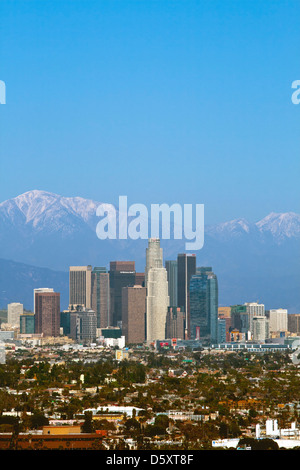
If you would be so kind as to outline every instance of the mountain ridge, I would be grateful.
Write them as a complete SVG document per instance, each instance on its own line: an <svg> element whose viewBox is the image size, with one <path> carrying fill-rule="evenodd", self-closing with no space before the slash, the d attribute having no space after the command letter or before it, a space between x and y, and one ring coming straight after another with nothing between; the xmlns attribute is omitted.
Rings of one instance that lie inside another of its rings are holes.
<svg viewBox="0 0 300 470"><path fill-rule="evenodd" d="M11 218L10 211L17 207L24 218L26 224L32 223L33 227L40 227L40 221L46 222L45 217L45 213L52 213L58 214L58 210L65 211L80 219L90 227L96 228L92 225L96 219L96 209L102 202L84 198L78 196L68 197L41 190L31 190L13 198L3 201L0 205L0 218L4 219L5 214L7 218ZM215 232L230 231L237 227L248 233L256 228L261 232L270 232L275 236L279 231L281 236L300 236L300 214L293 212L280 213L272 212L257 222L250 222L244 218L238 218L216 224L212 224L207 226L209 233ZM116 207L111 204L110 206Z"/></svg>
<svg viewBox="0 0 300 470"><path fill-rule="evenodd" d="M96 226L99 220L96 214L96 210L100 202L80 197L67 197L40 190L32 190L0 203L0 258L27 265L66 273L70 265L88 265L109 267L109 262L116 260L135 260L137 271L144 271L147 240L99 240L96 235ZM279 306L285 306L295 313L300 312L299 286L300 274L299 244L300 236L300 215L294 212L277 213L272 212L258 221L253 223L241 218L205 227L204 247L196 253L198 266L212 266L219 279L220 304L224 305L244 302L259 298L272 308ZM178 253L185 252L185 240L162 240L161 244L165 260L176 259ZM10 289L3 277L0 291ZM18 287L22 290L22 279L18 278ZM28 277L33 269L27 268ZM46 282L48 276L40 278ZM49 282L53 279L48 272Z"/></svg>

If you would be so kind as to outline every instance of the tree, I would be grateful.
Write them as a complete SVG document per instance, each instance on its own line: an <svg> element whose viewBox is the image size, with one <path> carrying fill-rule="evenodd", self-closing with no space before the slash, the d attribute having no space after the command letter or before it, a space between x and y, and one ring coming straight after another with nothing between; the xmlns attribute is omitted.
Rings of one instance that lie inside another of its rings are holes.
<svg viewBox="0 0 300 470"><path fill-rule="evenodd" d="M84 433L92 433L94 432L94 428L92 416L92 412L85 412L85 418L84 422L81 427L81 432Z"/></svg>
<svg viewBox="0 0 300 470"><path fill-rule="evenodd" d="M139 422L134 418L131 418L126 421L124 426L125 426L126 431L133 437L135 437L141 433L141 426Z"/></svg>
<svg viewBox="0 0 300 470"><path fill-rule="evenodd" d="M278 443L273 440L268 438L262 439L256 439L248 437L246 437L239 440L238 447L242 447L244 446L251 447L251 450L278 450L279 448Z"/></svg>
<svg viewBox="0 0 300 470"><path fill-rule="evenodd" d="M32 429L36 429L40 428L49 424L49 422L48 418L46 418L42 412L37 411L36 410L30 418L30 426Z"/></svg>
<svg viewBox="0 0 300 470"><path fill-rule="evenodd" d="M160 414L156 416L155 421L155 425L160 427L164 429L164 431L166 430L169 425L169 420L168 416L163 414Z"/></svg>

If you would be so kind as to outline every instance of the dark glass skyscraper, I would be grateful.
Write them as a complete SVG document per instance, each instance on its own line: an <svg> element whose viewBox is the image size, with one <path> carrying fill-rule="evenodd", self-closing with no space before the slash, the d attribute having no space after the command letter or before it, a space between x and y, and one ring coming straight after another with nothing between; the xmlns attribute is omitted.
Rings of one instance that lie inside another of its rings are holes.
<svg viewBox="0 0 300 470"><path fill-rule="evenodd" d="M190 301L190 321L191 339L195 339L197 326L200 330L200 340L206 343L213 343L218 341L218 287L217 276L213 273L211 268L207 267L197 268L196 274L191 277L189 289L190 293L189 299Z"/></svg>
<svg viewBox="0 0 300 470"><path fill-rule="evenodd" d="M134 261L115 261L110 263L110 269L109 273L110 285L110 312L111 326L120 326L122 321L122 287L133 287L135 284L136 274Z"/></svg>
<svg viewBox="0 0 300 470"><path fill-rule="evenodd" d="M185 339L188 339L190 336L190 313L189 290L189 286L191 277L196 273L196 256L193 254L178 254L177 261L177 306L184 311L186 316L186 320L185 324L186 326Z"/></svg>
<svg viewBox="0 0 300 470"><path fill-rule="evenodd" d="M175 307L177 307L177 281L178 273L177 264L177 260L169 260L165 262L165 267L167 271L168 287L169 300L170 306Z"/></svg>

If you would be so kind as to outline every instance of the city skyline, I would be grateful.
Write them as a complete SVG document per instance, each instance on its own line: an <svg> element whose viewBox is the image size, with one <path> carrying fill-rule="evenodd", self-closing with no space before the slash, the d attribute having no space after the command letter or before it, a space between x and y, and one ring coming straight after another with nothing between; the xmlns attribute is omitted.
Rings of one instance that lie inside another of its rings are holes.
<svg viewBox="0 0 300 470"><path fill-rule="evenodd" d="M145 270L143 273L135 271L135 261L111 261L109 272L104 267L80 266L69 266L69 306L67 310L60 309L60 292L55 292L52 287L36 287L33 292L34 300L33 318L31 312L24 310L22 303L10 303L7 307L7 321L4 325L4 329L12 330L19 329L21 333L49 337L67 336L75 342L93 344L104 338L123 346L133 343L153 345L157 348L168 346L176 347L178 341L183 341L186 346L195 347L223 344L226 348L230 342L255 341L263 343L274 335L279 334L285 337L290 328L297 328L295 320L300 314L288 314L288 309L284 308L265 309L265 304L254 301L224 307L219 305L218 294L218 279L211 267L197 266L196 255L177 254L177 260L164 260L160 240L156 238L148 239ZM170 299L169 294L177 286L178 295Z"/></svg>
<svg viewBox="0 0 300 470"><path fill-rule="evenodd" d="M109 318L115 318L114 324L121 320L121 295L123 286L146 285L148 270L147 265L163 269L166 273L166 278L168 282L168 294L170 298L169 306L177 306L183 308L187 316L186 320L187 330L189 330L189 283L192 276L198 274L204 269L209 271L213 268L207 268L207 263L203 263L201 253L187 253L173 252L174 258L163 255L160 239L151 239L147 242L157 243L158 248L150 255L145 241L143 241L146 263L144 271L140 269L142 261L139 257L141 253L137 251L136 256L131 257L132 253L123 250L121 258L108 261L107 266L98 267L104 259L99 258L99 263L90 262L86 265L72 265L68 267L68 289L68 300L64 294L63 308L81 306L94 309L97 315L97 323L102 322L107 323ZM220 302L220 306L224 306L238 304L247 300L257 300L258 296L239 294L239 301L227 292L227 302ZM299 309L291 308L284 302L275 300L275 296L270 295L267 309L288 308L291 313L296 313ZM55 279L65 273L60 271L44 270L52 274L50 283L56 289L62 279ZM222 276L218 291L225 293L228 289L228 282ZM22 295L16 294L7 303L24 302ZM46 289L37 286L42 284L34 281L34 291ZM108 292L106 287L110 288L111 292L115 291L115 296L113 300ZM263 289L259 299L265 302ZM24 306L27 310L31 308L26 301ZM47 289L53 291L53 287ZM185 260L189 260L188 265ZM138 270L135 265L139 266ZM21 265L28 268L26 265Z"/></svg>

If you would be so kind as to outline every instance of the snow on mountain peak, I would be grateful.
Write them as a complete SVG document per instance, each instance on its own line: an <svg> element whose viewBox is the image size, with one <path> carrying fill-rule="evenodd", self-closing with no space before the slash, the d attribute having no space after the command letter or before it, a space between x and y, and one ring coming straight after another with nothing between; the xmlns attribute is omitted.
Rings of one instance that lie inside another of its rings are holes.
<svg viewBox="0 0 300 470"><path fill-rule="evenodd" d="M55 194L43 191L36 190L32 190L24 193L20 195L13 199L16 205L26 218L26 223L38 217L54 203L61 197Z"/></svg>
<svg viewBox="0 0 300 470"><path fill-rule="evenodd" d="M246 219L242 218L232 220L209 227L207 227L207 232L213 235L225 235L227 236L240 235L244 233L249 233L251 229L251 225Z"/></svg>
<svg viewBox="0 0 300 470"><path fill-rule="evenodd" d="M94 231L97 223L96 211L101 202L79 197L67 197L41 190L36 189L24 193L16 197L0 203L0 219L5 220L11 225L24 226L24 222L28 227L31 226L38 230L45 230L69 232L77 231L80 226L88 225ZM266 235L270 234L275 239L280 241L286 238L298 237L300 234L300 215L293 212L279 213L272 212L268 215L256 223L250 223L244 218L239 218L215 225L206 227L206 233L223 239L227 239L246 236L257 234Z"/></svg>
<svg viewBox="0 0 300 470"><path fill-rule="evenodd" d="M0 206L0 211L5 218L15 222L22 221L26 224L30 224L37 229L38 225L42 229L47 221L53 228L57 227L66 230L68 225L74 226L79 219L86 223L96 214L97 202L79 197L65 197L45 191L37 190L33 190L24 193L12 199L3 202Z"/></svg>
<svg viewBox="0 0 300 470"><path fill-rule="evenodd" d="M261 232L270 232L274 236L278 238L288 237L289 238L300 235L300 215L293 212L281 213L277 213L273 212L258 222L257 221L256 225Z"/></svg>

